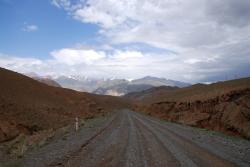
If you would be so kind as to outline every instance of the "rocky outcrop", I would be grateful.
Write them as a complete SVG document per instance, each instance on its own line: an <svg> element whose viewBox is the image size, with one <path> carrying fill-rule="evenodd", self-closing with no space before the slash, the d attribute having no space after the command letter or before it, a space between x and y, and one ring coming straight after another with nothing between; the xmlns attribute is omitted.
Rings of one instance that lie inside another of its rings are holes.
<svg viewBox="0 0 250 167"><path fill-rule="evenodd" d="M236 90L216 97L201 101L202 100L197 100L193 102L185 101L174 102L164 101L146 105L138 104L135 106L135 110L145 112L150 115L165 119L171 121L198 127L205 128L213 130L220 131L230 134L239 135L244 137L250 139L250 89L243 89L241 90Z"/></svg>

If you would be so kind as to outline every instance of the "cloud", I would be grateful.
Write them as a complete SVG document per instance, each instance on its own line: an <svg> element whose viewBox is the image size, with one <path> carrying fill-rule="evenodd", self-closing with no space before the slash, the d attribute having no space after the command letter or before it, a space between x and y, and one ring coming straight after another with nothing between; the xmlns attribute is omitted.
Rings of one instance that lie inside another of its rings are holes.
<svg viewBox="0 0 250 167"><path fill-rule="evenodd" d="M38 26L36 25L30 24L26 24L25 22L24 27L22 30L26 32L34 32L38 30Z"/></svg>
<svg viewBox="0 0 250 167"><path fill-rule="evenodd" d="M69 9L72 8L70 0L51 0L51 4L59 8L63 8L67 10L71 10Z"/></svg>
<svg viewBox="0 0 250 167"><path fill-rule="evenodd" d="M216 23L224 25L232 26L236 26L240 27L249 25L250 9L249 11L250 5L250 1L244 0L241 1L229 0L225 3L224 1L218 0L209 0L211 1L207 1L206 8L206 12L210 17L212 20L216 21Z"/></svg>
<svg viewBox="0 0 250 167"><path fill-rule="evenodd" d="M41 75L57 75L61 74L66 75L83 75L91 77L95 77L99 78L104 77L132 78L142 77L146 75L163 76L171 78L178 76L176 79L178 78L183 80L184 79L180 69L185 69L184 65L175 60L175 55L170 55L167 59L165 55L157 54L145 54L139 51L133 50L116 50L112 52L99 51L74 48L64 48L60 50L52 51L50 59L44 60L25 58L18 58L14 56L0 55L0 66L6 68L20 72L35 72Z"/></svg>
<svg viewBox="0 0 250 167"><path fill-rule="evenodd" d="M250 1L220 0L128 0L113 1L93 0L57 0L58 4L73 18L82 22L97 24L100 28L99 35L102 36L107 44L112 46L121 44L142 43L149 46L169 50L176 53L174 61L164 61L160 63L162 68L169 67L173 65L186 67L182 70L183 74L175 74L177 75L186 76L195 80L205 80L209 78L218 78L224 74L231 75L239 72L238 68L242 65L250 64L250 52L247 46L250 46L250 41L248 40L250 36ZM148 52L142 52L142 57L138 58L143 62ZM151 60L159 61L159 53L155 53L155 57ZM153 69L154 64L149 64ZM242 74L247 74L241 70ZM169 57L168 53L165 57ZM165 67L161 64L165 63ZM169 72L164 69L163 71Z"/></svg>
<svg viewBox="0 0 250 167"><path fill-rule="evenodd" d="M240 40L245 37L241 34L250 34L250 24L249 20L250 12L250 2L246 1L238 1L230 0L226 1L214 0L192 0L188 1L184 0L129 0L113 1L91 0L81 1L57 0L57 3L69 13L72 17L85 23L92 23L101 26L100 35L107 37L112 44L136 42L140 42L163 48L181 50L194 47L220 45L235 40Z"/></svg>
<svg viewBox="0 0 250 167"><path fill-rule="evenodd" d="M6 68L16 71L25 71L30 72L33 70L31 69L36 69L36 68L41 66L44 63L41 60L33 58L19 58L21 57L7 55L0 53L0 66Z"/></svg>
<svg viewBox="0 0 250 167"><path fill-rule="evenodd" d="M100 45L89 47L87 44L83 45L79 44L75 47L58 49L50 52L51 57L47 60L20 58L14 56L0 55L0 66L19 71L34 71L43 74L78 74L96 77L107 77L136 78L151 75L190 82L209 81L224 79L229 79L236 75L239 76L250 76L250 37L250 2L246 0L239 1L231 0L188 0L121 0L117 1L111 0L51 0L51 4L65 11L74 19L81 22L95 24L99 26L98 37ZM38 30L38 26L25 24L24 31L29 32Z"/></svg>
<svg viewBox="0 0 250 167"><path fill-rule="evenodd" d="M218 48L213 49L204 47L199 49L187 50L183 54L179 54L170 52L158 52L160 53L149 52L145 53L136 49L115 49L111 51L100 50L96 50L90 47L63 48L61 49L52 51L50 59L44 60L29 58L18 58L18 57L0 54L0 66L6 68L16 71L26 73L31 72L35 72L41 75L82 75L90 77L99 78L105 77L108 78L112 77L123 78L137 78L149 75L168 78L182 81L193 82L203 82L227 79L232 79L236 76L239 77L250 76L250 50L248 46L248 40L246 40L244 44L240 43L236 44L231 44ZM230 51L231 55L223 55L225 54L224 50ZM242 56L234 56L239 54ZM228 56L227 59L224 58Z"/></svg>
<svg viewBox="0 0 250 167"><path fill-rule="evenodd" d="M64 48L64 49L53 51L52 50L51 54L54 58L56 60L59 62L68 64L69 65L74 65L83 63L86 64L92 64L98 60L99 60L105 57L104 53L102 52L96 52L93 50L76 49L68 48Z"/></svg>

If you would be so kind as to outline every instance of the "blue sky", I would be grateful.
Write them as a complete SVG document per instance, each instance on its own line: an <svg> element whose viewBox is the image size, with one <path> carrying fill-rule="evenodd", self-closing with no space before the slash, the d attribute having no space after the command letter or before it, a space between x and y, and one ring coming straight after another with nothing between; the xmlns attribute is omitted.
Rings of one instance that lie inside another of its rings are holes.
<svg viewBox="0 0 250 167"><path fill-rule="evenodd" d="M218 0L130 0L110 1L94 0L0 0L0 66L5 68L24 73L34 72L43 75L82 75L91 77L120 78L137 78L150 75L189 82L207 82L234 78L235 76L245 77L250 75L250 20L250 1Z"/></svg>
<svg viewBox="0 0 250 167"><path fill-rule="evenodd" d="M72 19L61 9L57 8L51 4L50 0L26 0L22 1L18 0L0 0L0 18L1 22L0 41L0 50L6 54L14 55L18 55L22 57L28 56L35 57L43 59L48 58L50 50L57 49L71 46L77 43L95 43L94 39L97 33L98 29L97 25L86 23L81 23L76 21ZM38 26L38 30L34 32L27 32L22 30L28 25L34 25Z"/></svg>

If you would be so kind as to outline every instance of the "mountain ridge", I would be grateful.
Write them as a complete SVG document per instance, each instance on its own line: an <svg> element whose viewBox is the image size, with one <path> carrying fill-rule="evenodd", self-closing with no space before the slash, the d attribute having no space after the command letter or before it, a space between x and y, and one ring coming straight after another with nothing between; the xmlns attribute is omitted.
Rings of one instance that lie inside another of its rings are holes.
<svg viewBox="0 0 250 167"><path fill-rule="evenodd" d="M111 78L106 79L102 78L102 79L83 77L85 76L67 76L61 75L63 76L51 77L51 78L56 82L61 85L61 87L67 88L83 92L96 93L96 94L109 95L119 96L127 94L127 93L136 92L148 89L152 87L164 86L183 87L190 86L191 84L183 82L168 79L149 76L144 76L146 77L131 80L125 79L109 79Z"/></svg>

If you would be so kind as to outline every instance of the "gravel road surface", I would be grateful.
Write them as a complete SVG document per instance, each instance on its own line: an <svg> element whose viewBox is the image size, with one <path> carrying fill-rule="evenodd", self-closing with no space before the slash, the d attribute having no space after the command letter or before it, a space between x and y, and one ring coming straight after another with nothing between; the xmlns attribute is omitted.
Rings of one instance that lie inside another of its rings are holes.
<svg viewBox="0 0 250 167"><path fill-rule="evenodd" d="M112 167L110 166L119 167L164 167L168 166L173 167L181 166L186 167L231 167L235 166L250 167L250 141L233 137L229 137L216 132L209 131L167 122L125 109L115 113L96 125L92 128L83 128L76 134L70 134L67 139L60 141L56 141L49 144L36 153L31 153L26 156L22 162L22 166L75 167Z"/></svg>

